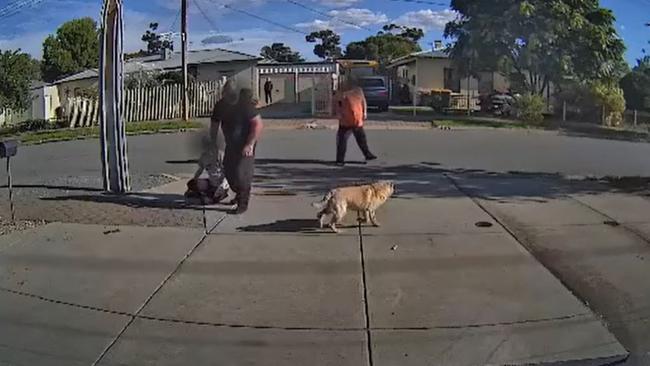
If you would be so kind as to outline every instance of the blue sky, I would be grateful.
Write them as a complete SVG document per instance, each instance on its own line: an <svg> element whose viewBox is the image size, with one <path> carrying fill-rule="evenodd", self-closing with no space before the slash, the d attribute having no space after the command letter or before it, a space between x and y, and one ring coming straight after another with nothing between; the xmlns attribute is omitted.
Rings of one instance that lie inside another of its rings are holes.
<svg viewBox="0 0 650 366"><path fill-rule="evenodd" d="M274 42L282 42L301 52L307 59L316 59L312 52L313 46L304 41L304 33L323 28L332 28L341 34L343 43L361 39L376 32L384 23L391 22L420 27L426 30L423 46L442 38L442 27L454 15L447 8L448 0L433 0L430 4L389 0L294 0L322 13L316 13L292 4L287 0L188 0L190 5L189 21L191 48L221 47L256 54L262 46ZM38 3L17 14L0 20L0 49L20 48L40 58L42 40L63 22L76 17L89 16L99 20L101 0L30 0ZM180 0L151 0L147 1L123 0L125 5L125 46L128 52L144 47L139 38L151 21L160 22L160 31L178 31L180 26L178 17ZM650 0L601 0L602 6L613 9L617 17L619 33L628 46L627 58L632 63L642 55L642 48L650 48L650 27L644 27L645 23L650 22ZM296 30L288 30L223 7L224 4L261 16ZM236 40L230 44L206 45L201 41L213 35L227 35ZM1 9L19 0L0 0ZM360 25L356 28L348 23Z"/></svg>

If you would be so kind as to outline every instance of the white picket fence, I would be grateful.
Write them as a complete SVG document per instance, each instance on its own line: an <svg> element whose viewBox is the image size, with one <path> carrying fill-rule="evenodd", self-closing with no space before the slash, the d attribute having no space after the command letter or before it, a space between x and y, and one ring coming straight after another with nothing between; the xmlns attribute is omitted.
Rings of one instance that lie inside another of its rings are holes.
<svg viewBox="0 0 650 366"><path fill-rule="evenodd" d="M165 120L181 118L181 84L168 84L163 86L126 89L124 95L124 115L127 122ZM191 118L198 117L206 117L210 115L215 104L221 97L222 81L208 81L189 84L188 92L189 104L189 114ZM99 107L97 99L79 98L70 98L64 112L71 128L98 125Z"/></svg>
<svg viewBox="0 0 650 366"><path fill-rule="evenodd" d="M0 108L0 127L3 127L21 122L32 117L30 111L14 111L10 109L4 109Z"/></svg>

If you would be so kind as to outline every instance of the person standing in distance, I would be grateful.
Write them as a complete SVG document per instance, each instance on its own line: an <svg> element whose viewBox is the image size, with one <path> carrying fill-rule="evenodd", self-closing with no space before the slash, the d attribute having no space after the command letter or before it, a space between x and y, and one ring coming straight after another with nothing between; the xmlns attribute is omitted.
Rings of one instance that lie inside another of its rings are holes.
<svg viewBox="0 0 650 366"><path fill-rule="evenodd" d="M274 87L272 82L271 82L270 78L267 78L265 83L264 86L265 99L266 105L269 105L273 103L272 92Z"/></svg>
<svg viewBox="0 0 650 366"><path fill-rule="evenodd" d="M337 113L339 121L339 126L337 134L337 143L336 164L342 166L345 164L345 157L347 148L347 144L350 134L354 134L356 141L366 160L370 161L378 158L369 150L367 139L363 126L364 122L367 118L367 105L363 90L357 86L354 80L348 80L343 86L338 98Z"/></svg>
<svg viewBox="0 0 650 366"><path fill-rule="evenodd" d="M254 171L255 149L263 128L263 122L257 110L251 89L244 88L239 92L232 81L228 81L224 86L223 97L215 106L211 118L211 134L216 135L221 127L225 138L224 169L225 176L236 196L231 203L236 206L232 213L241 214L248 210Z"/></svg>

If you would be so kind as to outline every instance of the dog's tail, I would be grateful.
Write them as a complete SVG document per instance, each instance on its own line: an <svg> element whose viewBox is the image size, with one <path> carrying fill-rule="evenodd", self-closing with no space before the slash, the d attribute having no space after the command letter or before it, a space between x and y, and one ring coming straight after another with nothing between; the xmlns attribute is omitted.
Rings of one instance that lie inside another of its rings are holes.
<svg viewBox="0 0 650 366"><path fill-rule="evenodd" d="M312 203L312 207L322 210L333 196L333 192L331 191L329 191L323 198L321 201Z"/></svg>

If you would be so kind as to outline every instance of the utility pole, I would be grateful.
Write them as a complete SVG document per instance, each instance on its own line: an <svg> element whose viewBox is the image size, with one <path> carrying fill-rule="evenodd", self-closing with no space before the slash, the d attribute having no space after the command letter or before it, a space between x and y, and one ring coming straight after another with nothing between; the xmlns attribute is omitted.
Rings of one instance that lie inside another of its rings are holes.
<svg viewBox="0 0 650 366"><path fill-rule="evenodd" d="M182 94L181 92L182 100L182 117L183 121L189 121L189 111L188 88L188 71L187 60L188 38L188 34L187 30L188 26L188 7L187 0L181 0L181 39L182 47L181 56L183 80L182 85Z"/></svg>

